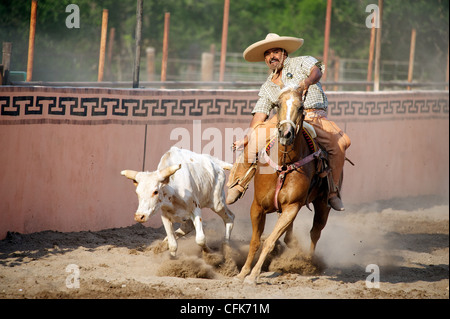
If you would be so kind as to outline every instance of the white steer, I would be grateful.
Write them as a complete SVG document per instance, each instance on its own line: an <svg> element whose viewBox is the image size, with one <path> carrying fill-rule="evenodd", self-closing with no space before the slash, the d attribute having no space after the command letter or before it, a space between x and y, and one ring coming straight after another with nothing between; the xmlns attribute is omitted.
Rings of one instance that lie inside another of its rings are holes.
<svg viewBox="0 0 450 319"><path fill-rule="evenodd" d="M163 155L156 171L150 172L139 172L125 169L121 174L134 181L139 202L138 208L135 214L135 220L140 223L147 221L150 216L161 207L162 214L161 218L166 231L169 249L172 256L176 255L178 237L183 236L195 228L196 232L196 243L202 247L203 251L209 251L203 230L201 208L210 208L222 218L225 224L225 243L229 242L234 220L234 215L225 204L224 186L226 177L223 169L231 169L232 165L207 154L199 154L183 149L173 147ZM173 222L181 223L180 228L174 232Z"/></svg>

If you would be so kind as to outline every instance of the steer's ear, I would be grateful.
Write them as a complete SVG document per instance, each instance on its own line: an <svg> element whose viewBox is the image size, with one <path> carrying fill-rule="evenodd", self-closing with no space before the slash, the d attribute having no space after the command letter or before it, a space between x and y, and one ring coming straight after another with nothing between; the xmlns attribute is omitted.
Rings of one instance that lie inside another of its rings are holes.
<svg viewBox="0 0 450 319"><path fill-rule="evenodd" d="M121 170L121 175L122 175L128 178L129 179L133 180L133 182L137 187L138 182L136 180L136 176L138 173L137 171L131 170L123 170L122 172Z"/></svg>
<svg viewBox="0 0 450 319"><path fill-rule="evenodd" d="M181 164L177 164L165 168L159 171L158 171L160 179L160 183L161 182L167 183L169 181L166 179L172 175L178 170L181 168Z"/></svg>

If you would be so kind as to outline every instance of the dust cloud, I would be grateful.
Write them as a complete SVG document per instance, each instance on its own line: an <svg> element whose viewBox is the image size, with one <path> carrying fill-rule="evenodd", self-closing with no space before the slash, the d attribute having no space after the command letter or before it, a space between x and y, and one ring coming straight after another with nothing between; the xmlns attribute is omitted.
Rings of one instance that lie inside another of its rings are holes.
<svg viewBox="0 0 450 319"><path fill-rule="evenodd" d="M400 245L395 239L398 235L398 229L408 232L415 228L424 227L424 220L433 223L448 220L448 205L436 205L412 202L405 206L403 202L401 208L396 201L371 203L357 207L350 207L344 212L331 211L328 222L318 243L315 255L312 259L309 255L310 240L309 233L312 226L313 213L306 208L301 209L294 223L294 234L299 242L299 248L289 248L283 243L284 235L278 241L273 252L268 256L262 268L262 272L291 273L309 276L327 273L332 273L337 268L358 269L364 271L368 265L375 264L388 270L400 260L396 255L396 247ZM174 260L166 259L162 263L157 275L164 276L203 278L211 278L232 277L238 274L246 259L252 230L249 218L240 215L235 221L230 246L222 246L224 226L221 220L211 218L205 222L205 229L209 247L213 250L210 254L202 253L200 248L196 245L192 234L179 239L178 258ZM278 214L267 215L265 230L262 237L262 242L270 234L278 218ZM167 244L161 240L151 246L154 253L161 254L167 249ZM252 264L259 258L260 248Z"/></svg>

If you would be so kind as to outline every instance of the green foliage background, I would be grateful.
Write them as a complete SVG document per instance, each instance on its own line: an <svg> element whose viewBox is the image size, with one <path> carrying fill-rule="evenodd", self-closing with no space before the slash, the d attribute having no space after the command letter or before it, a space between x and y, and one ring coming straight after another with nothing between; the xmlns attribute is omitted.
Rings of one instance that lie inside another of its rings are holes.
<svg viewBox="0 0 450 319"><path fill-rule="evenodd" d="M123 80L131 80L136 16L136 0L38 0L38 6L33 81L96 81L102 9L109 9L109 29L113 27L117 30L113 53L115 58L119 56L129 73L122 75ZM426 81L444 81L447 60L449 28L449 0L384 0L382 46L382 59L408 61L411 29L417 28L415 80ZM227 52L241 52L249 45L264 38L268 32L305 38L305 44L296 54L322 56L323 50L326 7L327 0L231 0ZM212 44L220 52L224 0L144 0L142 57L146 56L144 49L149 46L155 47L157 62L161 58L165 11L171 13L170 25L169 58L200 59L201 52L209 52ZM370 29L366 28L365 22L369 13L365 12L366 6L371 3L378 4L377 0L334 0L331 23L330 47L334 55L344 58L367 59L369 54ZM26 70L31 0L0 0L0 42L13 42L12 70ZM66 29L65 22L68 15L65 11L66 6L73 3L80 7L80 29ZM117 80L117 71L114 66L110 66L110 80Z"/></svg>

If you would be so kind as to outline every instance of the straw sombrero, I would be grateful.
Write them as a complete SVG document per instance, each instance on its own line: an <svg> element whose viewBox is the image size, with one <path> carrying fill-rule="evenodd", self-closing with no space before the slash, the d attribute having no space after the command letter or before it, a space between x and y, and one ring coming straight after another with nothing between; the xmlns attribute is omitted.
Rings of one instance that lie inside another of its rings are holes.
<svg viewBox="0 0 450 319"><path fill-rule="evenodd" d="M301 47L304 41L302 38L289 37L285 36L280 36L274 33L269 33L264 40L259 41L251 45L244 51L243 56L246 61L251 62L259 62L264 61L264 52L270 49L275 48L281 48L286 50L289 54L295 51Z"/></svg>

